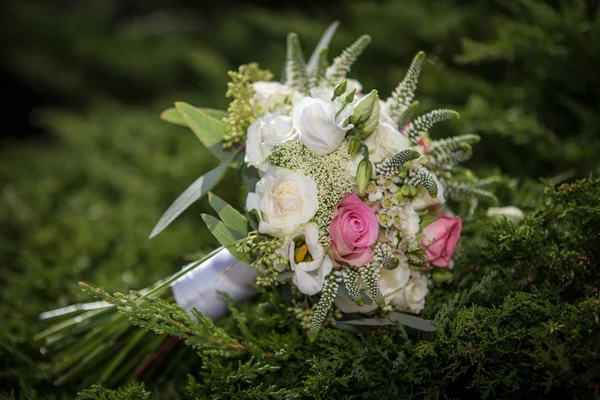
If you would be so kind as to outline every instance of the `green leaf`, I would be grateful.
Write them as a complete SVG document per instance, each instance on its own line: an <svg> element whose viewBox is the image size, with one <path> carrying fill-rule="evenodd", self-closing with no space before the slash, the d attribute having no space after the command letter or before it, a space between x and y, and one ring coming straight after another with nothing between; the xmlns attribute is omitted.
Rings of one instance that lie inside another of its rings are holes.
<svg viewBox="0 0 600 400"><path fill-rule="evenodd" d="M390 312L389 317L391 321L396 322L409 327L423 331L431 332L436 331L435 327L430 321L426 320L407 314L396 312Z"/></svg>
<svg viewBox="0 0 600 400"><path fill-rule="evenodd" d="M150 240L157 235L163 230L178 216L193 203L205 195L215 184L221 180L227 167L226 162L208 172L199 178L190 185L173 203L165 212L161 217L150 235Z"/></svg>
<svg viewBox="0 0 600 400"><path fill-rule="evenodd" d="M182 116L178 109L174 107L170 107L162 112L160 116L161 119L167 122L186 127L188 127L187 123ZM198 110L216 119L221 120L228 116L227 112L221 110L209 108L195 108Z"/></svg>
<svg viewBox="0 0 600 400"><path fill-rule="evenodd" d="M165 121L174 124L186 127L188 126L187 124L179 112L175 107L172 107L165 110L160 114L160 118Z"/></svg>
<svg viewBox="0 0 600 400"><path fill-rule="evenodd" d="M290 278L293 276L293 272L291 271L286 271L277 275L277 276L276 280L280 282L285 281L285 280Z"/></svg>
<svg viewBox="0 0 600 400"><path fill-rule="evenodd" d="M175 105L184 120L204 145L208 149L221 161L229 160L230 154L222 148L222 139L226 132L226 127L225 123L206 112L183 102L176 102Z"/></svg>
<svg viewBox="0 0 600 400"><path fill-rule="evenodd" d="M230 229L240 235L234 235L239 239L247 236L248 230L248 222L245 216L219 197L209 191L208 196L209 202L211 206L218 214L222 222Z"/></svg>
<svg viewBox="0 0 600 400"><path fill-rule="evenodd" d="M328 47L340 23L341 22L337 21L332 22L323 34L315 48L307 64L307 71L310 76L315 72L317 68L318 58L323 48Z"/></svg>
<svg viewBox="0 0 600 400"><path fill-rule="evenodd" d="M228 249L231 254L238 259L240 256L236 249L235 243L236 245L237 240L231 230L221 221L215 217L207 214L201 214L201 216L205 222L208 228L213 235L219 242L223 246Z"/></svg>

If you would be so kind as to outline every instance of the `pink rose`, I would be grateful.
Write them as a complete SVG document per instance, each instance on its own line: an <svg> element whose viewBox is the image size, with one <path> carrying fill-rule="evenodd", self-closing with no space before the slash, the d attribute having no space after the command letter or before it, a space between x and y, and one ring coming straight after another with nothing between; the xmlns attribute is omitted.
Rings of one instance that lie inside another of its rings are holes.
<svg viewBox="0 0 600 400"><path fill-rule="evenodd" d="M439 267L443 267L447 266L452 256L454 250L459 239L462 227L462 221L460 217L437 216L438 220L429 225L423 229L420 241L422 247L425 249L428 260L434 265Z"/></svg>
<svg viewBox="0 0 600 400"><path fill-rule="evenodd" d="M329 232L333 243L332 247L334 255L336 261L358 267L367 264L372 258L372 252L371 247L376 241L378 236L379 226L377 219L371 208L361 201L359 197L354 194L346 194L338 204L336 213L329 227Z"/></svg>

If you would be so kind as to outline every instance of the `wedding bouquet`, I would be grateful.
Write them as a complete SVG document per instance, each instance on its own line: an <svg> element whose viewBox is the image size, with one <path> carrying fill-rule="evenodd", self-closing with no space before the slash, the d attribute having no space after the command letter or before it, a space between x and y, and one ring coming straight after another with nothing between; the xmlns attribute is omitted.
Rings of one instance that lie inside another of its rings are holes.
<svg viewBox="0 0 600 400"><path fill-rule="evenodd" d="M426 57L422 51L415 56L406 75L389 97L381 99L377 90L365 91L359 82L346 76L371 39L363 35L328 64L328 46L337 25L333 24L327 31L306 63L296 34L288 35L285 72L281 82L274 82L272 73L250 63L229 74L231 79L226 96L231 99L227 111L195 107L180 101L161 115L164 120L189 127L221 163L194 182L163 215L150 237L156 236L193 202L206 194L217 215L201 215L222 248L185 267L182 271L131 298L127 296L104 297L109 301L78 305L45 314L45 319L80 313L38 335L45 340L45 350L58 353L63 361L55 371L61 382L102 361L104 352L119 338L121 352L96 380L106 382L119 369L121 376L140 364L148 366L149 354L168 343L168 334L149 341L136 358L130 354L144 333L136 332L116 308L131 309L156 296L171 299L192 315L217 318L227 312L220 291L237 300L250 296L257 290L279 290L280 285L289 292L290 318L298 318L311 340L315 340L323 326L347 327L403 324L420 330L436 330L431 323L415 316L424 308L428 292L439 282L451 277L452 256L461 232L461 218L454 215L447 202L467 202L472 210L480 199L494 201L494 196L484 189L490 180L477 180L469 170L456 166L470 157L478 136L470 134L433 141L428 134L433 125L459 116L454 110L440 109L420 114L414 99L417 81ZM237 168L241 186L248 190L243 213L209 191L223 178L228 167ZM118 366L128 353L133 358L128 367ZM85 343L76 341L76 337L86 337Z"/></svg>

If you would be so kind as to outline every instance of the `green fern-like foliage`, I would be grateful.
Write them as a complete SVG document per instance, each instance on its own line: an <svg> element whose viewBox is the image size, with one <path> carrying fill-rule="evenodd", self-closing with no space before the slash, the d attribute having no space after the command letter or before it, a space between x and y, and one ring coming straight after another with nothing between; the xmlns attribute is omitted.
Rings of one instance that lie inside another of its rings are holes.
<svg viewBox="0 0 600 400"><path fill-rule="evenodd" d="M335 273L331 273L326 279L324 283L323 290L321 291L320 298L314 310L308 333L309 339L312 343L316 339L323 325L337 294L339 286Z"/></svg>
<svg viewBox="0 0 600 400"><path fill-rule="evenodd" d="M404 165L406 163L412 160L418 159L421 155L420 153L414 150L404 150L385 160L377 166L377 173L385 176L390 177L396 175Z"/></svg>
<svg viewBox="0 0 600 400"><path fill-rule="evenodd" d="M309 80L309 84L311 88L319 86L325 78L326 71L329 65L328 60L328 47L323 47L318 54L317 62L315 72L310 76Z"/></svg>
<svg viewBox="0 0 600 400"><path fill-rule="evenodd" d="M308 78L306 68L306 63L302 51L298 35L294 33L289 33L287 39L286 75L287 82L285 83L292 88L302 93L307 92L308 82Z"/></svg>
<svg viewBox="0 0 600 400"><path fill-rule="evenodd" d="M403 129L403 133L414 143L416 143L421 139L422 135L437 123L447 120L454 119L458 119L459 115L456 111L444 109L440 109L431 111L419 117L410 123Z"/></svg>
<svg viewBox="0 0 600 400"><path fill-rule="evenodd" d="M425 57L425 53L420 51L413 59L404 79L400 82L393 92L391 96L387 99L388 111L391 117L397 121L399 126L403 126L403 123L406 119L405 114L411 107L417 87L418 80Z"/></svg>
<svg viewBox="0 0 600 400"><path fill-rule="evenodd" d="M362 279L365 284L370 295L373 300L381 307L385 304L385 302L381 292L379 275L380 273L380 266L375 263L371 263L367 265L360 268L360 272Z"/></svg>
<svg viewBox="0 0 600 400"><path fill-rule="evenodd" d="M427 168L423 167L419 167L410 170L406 178L404 178L403 183L407 185L426 188L427 191L430 196L435 198L438 193L438 185L436 180L434 176Z"/></svg>
<svg viewBox="0 0 600 400"><path fill-rule="evenodd" d="M353 64L369 44L372 38L368 35L363 35L341 53L341 55L335 58L332 63L327 69L325 75L328 82L332 84L335 84L345 79Z"/></svg>
<svg viewBox="0 0 600 400"><path fill-rule="evenodd" d="M446 196L450 199L459 202L466 201L470 199L476 199L481 200L489 204L496 204L498 201L497 197L492 193L477 186L477 184L473 184L460 182L446 182Z"/></svg>

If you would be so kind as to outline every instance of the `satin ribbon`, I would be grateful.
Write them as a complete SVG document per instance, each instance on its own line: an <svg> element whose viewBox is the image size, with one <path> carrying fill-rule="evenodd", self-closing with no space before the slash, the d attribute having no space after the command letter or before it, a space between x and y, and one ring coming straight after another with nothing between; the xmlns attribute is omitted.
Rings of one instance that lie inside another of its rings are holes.
<svg viewBox="0 0 600 400"><path fill-rule="evenodd" d="M257 271L247 264L236 260L227 249L223 249L214 256L180 278L171 285L176 303L190 314L190 309L195 308L205 316L215 320L227 314L227 305L219 292L225 293L234 300L242 300L254 295L256 291L251 285L256 279Z"/></svg>

